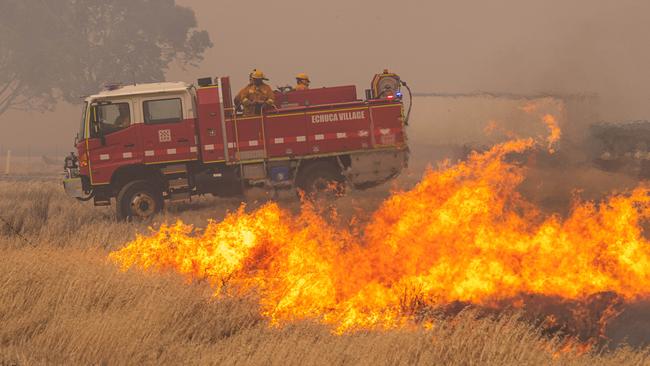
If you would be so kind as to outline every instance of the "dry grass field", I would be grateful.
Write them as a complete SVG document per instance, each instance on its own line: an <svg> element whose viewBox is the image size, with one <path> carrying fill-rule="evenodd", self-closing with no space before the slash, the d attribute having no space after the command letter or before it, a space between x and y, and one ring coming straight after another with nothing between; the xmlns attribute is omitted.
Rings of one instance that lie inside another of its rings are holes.
<svg viewBox="0 0 650 366"><path fill-rule="evenodd" d="M150 223L116 223L112 208L96 208L90 203L81 203L66 197L58 181L33 175L55 175L59 167L37 168L22 165L17 158L13 167L14 174L30 174L30 181L14 177L0 179L0 216L10 224L0 223L0 365L83 364L119 365L124 364L309 365L399 365L403 364L450 365L650 365L650 353L647 349L619 346L614 349L594 348L585 352L568 345L566 340L545 332L524 320L520 314L505 313L495 317L485 317L474 311L464 311L452 318L433 315L433 327L383 331L367 331L338 335L319 323L306 321L273 328L260 314L257 298L215 298L209 285L203 282L187 283L178 274L145 273L134 269L122 273L107 257L108 253L160 224L177 220L203 227L209 219L219 220L240 206L240 199L197 198L192 202L171 205ZM397 180L385 186L343 197L334 203L343 220L354 216L362 220L376 209L391 189L408 189L418 182L426 165L446 157L462 157L461 141L449 141L445 136L465 136L454 121L476 120L485 121L495 110L491 107L478 116L474 112L485 103L478 99L478 107L467 109L465 104L452 101L439 108L434 105L430 108L443 114L435 118L453 121L447 124L413 124L410 169ZM583 188L583 194L596 197L604 190L634 184L634 180L615 177L593 170L570 169L560 173L543 169L531 169L521 191L534 203L553 210L566 208L573 189ZM294 195L280 199L281 207L295 212L301 208ZM247 196L247 208L252 209L264 202L264 194L258 192ZM516 102L510 102L496 119L508 120ZM431 111L424 107L419 115L430 115Z"/></svg>
<svg viewBox="0 0 650 366"><path fill-rule="evenodd" d="M310 322L290 324L280 328L270 327L266 319L260 317L255 298L214 298L208 285L204 283L187 284L175 274L151 274L133 270L123 273L106 259L108 252L119 247L154 223L115 223L110 209L100 209L68 199L56 182L0 182L0 212L20 234L15 233L6 225L0 225L0 365L79 364L205 364L301 365L364 364L372 365L424 364L467 365L471 364L528 365L560 364L565 365L650 365L650 353L623 347L613 351L580 353L565 349L563 341L542 334L538 329L520 320L516 314L493 318L479 317L470 310L452 319L439 318L431 330L420 329L359 332L338 336L322 325ZM209 218L219 218L240 204L235 200L199 199L192 203L170 207L157 221L171 221L178 217L199 225ZM283 204L290 209L297 209L295 201L288 200ZM356 197L370 205L378 201ZM351 197L336 204L351 205ZM381 192L362 193L381 198Z"/></svg>

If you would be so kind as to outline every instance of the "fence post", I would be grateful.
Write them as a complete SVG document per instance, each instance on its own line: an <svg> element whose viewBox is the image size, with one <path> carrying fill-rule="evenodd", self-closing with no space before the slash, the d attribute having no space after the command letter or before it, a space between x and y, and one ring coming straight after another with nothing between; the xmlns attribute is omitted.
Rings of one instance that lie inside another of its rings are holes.
<svg viewBox="0 0 650 366"><path fill-rule="evenodd" d="M5 175L9 175L10 173L11 152L11 150L7 150L6 161L5 171Z"/></svg>

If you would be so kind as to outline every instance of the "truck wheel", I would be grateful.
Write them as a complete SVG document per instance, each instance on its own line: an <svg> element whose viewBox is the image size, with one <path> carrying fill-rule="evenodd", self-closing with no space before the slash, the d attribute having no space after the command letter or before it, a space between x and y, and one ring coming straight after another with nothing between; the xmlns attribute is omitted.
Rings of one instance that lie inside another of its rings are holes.
<svg viewBox="0 0 650 366"><path fill-rule="evenodd" d="M152 182L144 180L138 180L126 184L120 191L117 197L116 204L117 216L118 220L128 220L137 219L141 220L150 218L161 211L163 206L163 200L162 193Z"/></svg>
<svg viewBox="0 0 650 366"><path fill-rule="evenodd" d="M317 162L306 167L303 171L298 173L299 175L296 184L298 188L304 192L307 197L311 199L328 198L335 198L345 193L345 180L337 166L329 162Z"/></svg>

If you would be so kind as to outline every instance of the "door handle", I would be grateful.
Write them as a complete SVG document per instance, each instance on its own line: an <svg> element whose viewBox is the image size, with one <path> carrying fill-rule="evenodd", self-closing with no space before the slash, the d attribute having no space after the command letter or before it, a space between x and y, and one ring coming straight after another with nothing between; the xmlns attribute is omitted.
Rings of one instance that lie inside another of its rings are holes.
<svg viewBox="0 0 650 366"><path fill-rule="evenodd" d="M177 142L189 142L189 140L184 138L180 138L182 139L178 139Z"/></svg>
<svg viewBox="0 0 650 366"><path fill-rule="evenodd" d="M129 144L125 144L124 147L127 148L131 148L135 146L135 144L131 144L133 143Z"/></svg>

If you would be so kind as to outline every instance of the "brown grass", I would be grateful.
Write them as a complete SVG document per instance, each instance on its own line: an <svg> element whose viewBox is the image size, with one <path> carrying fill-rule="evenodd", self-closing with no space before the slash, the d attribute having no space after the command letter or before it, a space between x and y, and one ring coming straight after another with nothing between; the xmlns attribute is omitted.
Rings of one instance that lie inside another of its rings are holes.
<svg viewBox="0 0 650 366"><path fill-rule="evenodd" d="M64 196L57 182L0 183L0 213L30 244L21 239L12 229L0 223L0 365L47 364L298 364L302 365L363 364L373 365L418 364L466 365L473 364L535 365L544 364L591 365L650 364L649 352L622 347L614 351L578 355L572 352L554 354L561 346L559 340L548 338L515 315L505 315L499 318L479 318L475 313L466 312L452 319L439 319L431 330L370 331L338 336L331 334L330 330L314 322L301 322L274 329L259 314L255 298L233 298L215 299L210 288L204 283L187 284L173 274L148 274L135 270L123 273L105 259L108 251L118 247L156 222L132 224L114 222L111 210L77 202ZM175 205L156 219L158 223L178 218L201 225L210 217L218 219L239 205L238 200L219 200L210 198L197 200L189 205ZM370 209L386 192L378 190L366 193L364 204ZM361 200L359 196L342 200L336 205L349 206ZM298 209L295 202L288 200L283 203L288 209Z"/></svg>

